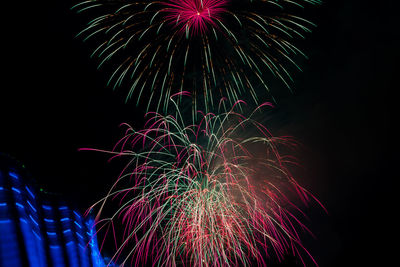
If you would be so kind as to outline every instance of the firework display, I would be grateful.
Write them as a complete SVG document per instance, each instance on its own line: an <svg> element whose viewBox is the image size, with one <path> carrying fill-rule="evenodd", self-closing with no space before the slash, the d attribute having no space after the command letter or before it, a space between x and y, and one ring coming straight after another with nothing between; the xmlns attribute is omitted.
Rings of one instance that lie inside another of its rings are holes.
<svg viewBox="0 0 400 267"><path fill-rule="evenodd" d="M88 0L75 5L73 9L87 14L92 18L78 35L95 46L92 56L98 58L100 67L108 65L112 72L108 82L114 89L123 85L128 88L127 99L134 98L137 106L146 103L146 122L140 131L127 124L125 134L110 151L85 148L80 150L94 150L112 154L112 158L124 158L127 162L120 175L107 194L89 209L99 211L96 220L100 231L105 230L105 238L113 236L116 251L111 260L132 266L150 265L165 266L265 266L269 257L281 261L288 253L298 258L305 264L309 261L317 263L302 244L300 231L310 232L300 219L305 217L300 204L318 200L295 180L290 171L297 163L291 152L298 145L292 137L274 137L264 125L255 119L255 113L273 104L265 102L266 96L275 101L269 86L274 77L290 89L292 70L300 68L296 62L299 56L306 57L293 43L298 39L302 39L315 25L299 15L304 7L320 4L320 0L111 0ZM243 98L257 106L248 117L244 115L245 104ZM186 95L191 95L191 105L186 105ZM116 225L122 225L121 233Z"/></svg>
<svg viewBox="0 0 400 267"><path fill-rule="evenodd" d="M92 18L85 29L79 34L86 40L90 40L94 46L92 57L99 58L99 68L107 62L111 67L109 85L115 88L125 84L128 90L127 100L134 96L136 104L147 103L147 110L168 110L169 97L177 92L190 91L193 95L193 110L201 109L208 111L210 107L218 105L217 99L226 97L231 105L245 96L259 104L266 100L259 100L259 94L273 96L270 92L269 83L271 79L276 78L290 88L292 69L300 68L295 62L296 57L305 55L292 42L297 39L303 39L306 33L310 32L314 24L296 14L304 7L319 4L320 0L162 0L158 1L116 0L88 0L73 6L76 11L85 13Z"/></svg>
<svg viewBox="0 0 400 267"><path fill-rule="evenodd" d="M107 152L116 157L126 159L127 164L107 195L90 208L98 208L98 218L99 230L119 220L124 226L123 240L118 246L113 260L132 266L138 266L147 262L160 266L173 266L181 264L191 266L247 266L253 263L264 266L268 257L273 256L280 260L287 254L293 254L303 261L306 256L314 261L302 244L298 230L308 230L300 219L303 215L295 200L307 202L315 198L292 177L290 169L297 162L290 152L298 144L290 137L274 137L265 126L254 119L255 112L271 105L267 103L260 106L247 117L237 110L243 103L239 101L230 109L217 114L201 112L195 121L188 121L181 113L175 100L170 102L177 110L171 115L164 115L154 112L146 114L147 120L144 129L137 131L125 123L126 132L111 151L84 148L81 150L93 150ZM113 216L104 218L103 210L111 207Z"/></svg>

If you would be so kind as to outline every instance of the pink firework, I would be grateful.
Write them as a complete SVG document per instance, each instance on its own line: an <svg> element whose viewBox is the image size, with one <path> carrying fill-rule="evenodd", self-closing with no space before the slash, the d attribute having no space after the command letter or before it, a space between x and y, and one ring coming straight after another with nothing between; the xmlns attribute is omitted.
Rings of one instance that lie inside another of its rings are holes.
<svg viewBox="0 0 400 267"><path fill-rule="evenodd" d="M124 136L109 153L116 157L126 157L128 162L121 174L106 196L92 207L99 205L98 229L102 230L117 224L123 224L124 234L113 234L116 244L116 252L112 260L121 262L122 266L143 266L150 262L154 266L251 266L253 262L259 266L266 266L266 258L273 255L279 260L290 254L295 256L305 263L304 259L307 255L314 260L302 243L300 231L309 231L301 221L303 214L301 201L307 203L315 198L295 180L290 171L291 165L295 164L295 158L283 151L289 151L298 145L291 137L273 137L266 127L252 118L244 116L233 109L219 114L199 112L199 119L187 121L178 109L175 115L164 116L157 113L147 113L148 119L143 130L136 131L129 126ZM104 216L103 209L113 207L113 213L110 217ZM112 200L118 200L117 207ZM255 135L247 135L250 130ZM271 105L267 103L259 107Z"/></svg>
<svg viewBox="0 0 400 267"><path fill-rule="evenodd" d="M216 21L221 19L221 14L226 12L226 7L228 3L228 0L169 0L162 3L168 7L165 10L166 14L166 18L171 24L175 24L183 32L195 34L202 33L206 31L208 26L216 27Z"/></svg>

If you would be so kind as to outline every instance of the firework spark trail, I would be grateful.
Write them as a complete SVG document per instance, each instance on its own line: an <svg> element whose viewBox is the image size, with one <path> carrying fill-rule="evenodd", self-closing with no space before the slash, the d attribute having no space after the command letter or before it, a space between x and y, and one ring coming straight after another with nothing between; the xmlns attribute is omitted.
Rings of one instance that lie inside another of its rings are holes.
<svg viewBox="0 0 400 267"><path fill-rule="evenodd" d="M287 11L302 8L304 4L313 5L320 4L319 0L173 0L148 1L124 0L88 0L73 6L79 12L87 12L93 18L79 35L85 36L84 41L91 39L95 46L92 56L99 58L99 68L108 61L113 69L108 84L116 88L125 83L129 89L127 100L133 96L137 99L136 104L148 102L147 110L168 110L169 97L173 94L186 90L191 91L194 97L193 110L196 111L198 106L205 110L218 105L213 99L228 98L231 105L243 97L248 96L256 103L260 103L258 96L265 92L270 93L269 82L274 77L282 81L289 88L293 80L290 74L292 68L301 69L294 61L297 56L306 56L292 43L298 39L303 39L314 24Z"/></svg>
<svg viewBox="0 0 400 267"><path fill-rule="evenodd" d="M180 113L176 102L172 101L177 110L175 115L164 116L157 113L149 113L147 122L143 130L136 131L128 125L124 136L117 143L112 151L107 151L115 157L124 157L130 160L106 196L90 208L99 207L99 219L106 204L113 199L119 199L119 205L111 217L98 221L102 227L117 220L121 220L125 227L123 241L118 247L113 260L117 260L125 252L122 264L126 264L130 258L135 266L147 260L151 261L153 265L174 266L179 262L191 266L244 266L255 260L260 265L265 265L265 256L274 255L281 260L286 253L291 253L303 260L304 254L308 255L314 261L302 244L297 230L308 230L301 222L298 215L301 211L290 198L290 192L296 192L299 198L306 202L314 197L296 182L287 168L293 162L293 157L279 154L281 147L289 147L297 145L290 137L273 137L265 127L253 119L253 115L246 117L235 111L242 103L238 102L232 109L218 115L210 113L202 114L197 121L187 124ZM256 137L245 137L245 132L250 131L251 127L257 129Z"/></svg>

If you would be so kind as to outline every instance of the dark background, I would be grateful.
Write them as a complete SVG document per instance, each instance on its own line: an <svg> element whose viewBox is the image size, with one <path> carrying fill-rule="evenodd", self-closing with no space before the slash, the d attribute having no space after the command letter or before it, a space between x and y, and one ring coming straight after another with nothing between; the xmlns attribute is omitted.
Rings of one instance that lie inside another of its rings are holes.
<svg viewBox="0 0 400 267"><path fill-rule="evenodd" d="M316 236L316 240L306 237L305 244L321 266L386 266L399 257L393 252L397 222L394 218L398 211L395 182L398 178L395 172L396 136L393 130L398 122L396 94L399 88L395 74L400 57L398 28L392 6L386 1L370 1L330 0L318 9L314 9L308 18L319 25L302 45L310 59L302 64L303 72L295 75L295 91L280 99L269 128L275 133L293 135L306 146L299 159L304 167L303 184L321 200L328 210L328 215L315 205L306 210L311 220L307 224ZM75 203L82 211L105 193L120 170L120 162L107 163L108 155L92 152L78 152L78 148L86 147L109 149L122 134L119 124L125 122L141 127L143 112L131 103L125 104L125 89L121 88L113 91L105 86L110 73L97 69L97 63L89 58L91 48L75 37L87 20L71 11L72 1L37 1L26 3L18 1L11 7L4 7L5 21L2 25L2 87L0 91L0 119L1 127L0 152L8 153L24 163L39 185L49 191L61 194Z"/></svg>

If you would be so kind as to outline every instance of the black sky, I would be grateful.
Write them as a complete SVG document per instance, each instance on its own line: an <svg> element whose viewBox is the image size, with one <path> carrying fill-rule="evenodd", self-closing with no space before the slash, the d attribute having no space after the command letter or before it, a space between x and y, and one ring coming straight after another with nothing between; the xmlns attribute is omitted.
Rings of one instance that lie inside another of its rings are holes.
<svg viewBox="0 0 400 267"><path fill-rule="evenodd" d="M394 216L399 211L396 201L396 137L393 130L398 122L396 94L399 88L396 75L400 58L398 29L395 24L396 18L389 2L330 0L307 18L319 25L303 44L304 50L310 59L302 64L304 71L295 75L295 93L282 97L269 126L274 133L293 135L306 146L300 159L305 168L303 180L327 207L329 216L315 206L309 209L310 227L318 239L307 239L306 244L321 266L387 266L396 256L390 243L397 231ZM43 1L39 3L14 2L12 7L3 9L8 15L3 25L2 88L0 92L0 114L1 128L0 151L10 154L25 164L40 186L50 191L62 194L71 199L83 210L104 194L120 170L118 162L107 163L108 156L91 152L78 152L78 148L87 147L110 149L123 132L117 127L122 121L141 127L143 112L131 103L125 104L124 88L113 91L105 86L109 73L97 69L96 61L89 59L90 48L75 36L86 21L85 16L78 16L68 9L73 5L70 1Z"/></svg>

